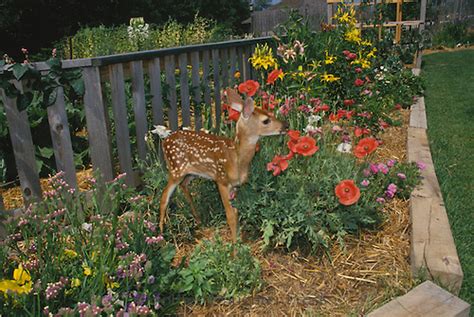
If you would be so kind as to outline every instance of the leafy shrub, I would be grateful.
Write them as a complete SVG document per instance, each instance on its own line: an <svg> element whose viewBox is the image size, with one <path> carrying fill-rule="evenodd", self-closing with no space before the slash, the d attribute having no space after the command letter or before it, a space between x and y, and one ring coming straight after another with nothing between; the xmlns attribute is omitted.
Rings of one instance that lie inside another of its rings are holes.
<svg viewBox="0 0 474 317"><path fill-rule="evenodd" d="M230 31L212 20L204 18L196 15L193 23L183 24L179 23L175 20L170 20L160 27L148 24L141 18L132 18L129 26L106 27L104 26L83 28L70 38L66 38L57 45L65 58L85 58L129 52L194 44L198 44L226 39L230 37Z"/></svg>
<svg viewBox="0 0 474 317"><path fill-rule="evenodd" d="M468 33L468 25L467 21L464 22L448 22L443 24L439 27L433 31L432 40L432 46L435 47L445 46L448 47L454 47L459 44L467 44L473 41L474 36Z"/></svg>
<svg viewBox="0 0 474 317"><path fill-rule="evenodd" d="M257 260L253 258L248 246L238 243L236 244L224 243L220 237L216 235L213 241L205 240L199 245L196 248L190 257L188 266L179 273L181 277L180 283L177 285L180 292L191 296L197 301L203 303L207 300L215 298L222 298L226 299L237 298L251 294L259 289L262 285L261 272L260 266Z"/></svg>

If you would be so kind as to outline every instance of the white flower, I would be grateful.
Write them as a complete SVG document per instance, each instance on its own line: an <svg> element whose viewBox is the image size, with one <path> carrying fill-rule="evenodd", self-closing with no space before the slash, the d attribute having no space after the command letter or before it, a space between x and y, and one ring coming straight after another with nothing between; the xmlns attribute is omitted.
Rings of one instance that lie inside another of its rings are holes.
<svg viewBox="0 0 474 317"><path fill-rule="evenodd" d="M91 232L92 230L92 224L90 223L83 223L82 225L82 229L88 232Z"/></svg>
<svg viewBox="0 0 474 317"><path fill-rule="evenodd" d="M346 143L344 142L340 144L337 147L337 151L338 151L342 153L351 153L351 149L352 147L350 143Z"/></svg>
<svg viewBox="0 0 474 317"><path fill-rule="evenodd" d="M322 117L318 115L310 115L308 118L308 123L309 125L313 125L322 119Z"/></svg>
<svg viewBox="0 0 474 317"><path fill-rule="evenodd" d="M152 132L150 133L156 134L162 139L167 137L171 134L171 130L167 129L165 126L159 125L154 125L155 129L150 131Z"/></svg>
<svg viewBox="0 0 474 317"><path fill-rule="evenodd" d="M313 134L322 133L322 128L309 124L304 128L304 132L309 134Z"/></svg>

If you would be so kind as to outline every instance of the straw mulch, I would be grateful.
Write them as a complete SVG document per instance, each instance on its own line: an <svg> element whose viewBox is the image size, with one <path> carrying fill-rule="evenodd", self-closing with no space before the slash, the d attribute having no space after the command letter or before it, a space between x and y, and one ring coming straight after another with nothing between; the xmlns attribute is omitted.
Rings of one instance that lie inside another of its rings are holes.
<svg viewBox="0 0 474 317"><path fill-rule="evenodd" d="M298 316L302 314L312 316L345 316L349 314L362 315L381 305L393 297L406 292L413 287L414 282L410 274L409 259L409 221L408 202L396 199L385 205L386 221L377 232L363 232L358 236L348 236L345 240L345 250L338 245L334 245L328 256L306 257L296 252L290 253L278 252L262 253L259 242L245 241L252 248L254 255L260 260L265 285L258 293L238 301L224 301L201 305L183 302L178 310L179 315L188 316ZM384 144L377 149L377 161L385 161L392 158L401 161L406 159L407 126L409 117L409 110L401 110L403 125L399 127L390 127L383 135ZM19 188L13 188L3 193L7 208L20 207L22 202ZM197 242L203 239L211 239L214 235L216 228L204 228L196 233ZM177 259L190 253L195 245L177 245ZM85 181L90 175L90 170L78 173L80 188L87 186ZM226 226L220 229L226 240L231 240ZM46 182L42 180L42 186L47 187Z"/></svg>

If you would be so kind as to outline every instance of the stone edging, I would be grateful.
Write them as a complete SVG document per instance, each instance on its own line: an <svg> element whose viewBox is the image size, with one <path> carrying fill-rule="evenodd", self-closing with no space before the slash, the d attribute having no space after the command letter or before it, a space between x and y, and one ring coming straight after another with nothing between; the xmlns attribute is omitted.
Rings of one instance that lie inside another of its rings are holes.
<svg viewBox="0 0 474 317"><path fill-rule="evenodd" d="M458 294L462 284L463 274L452 234L438 181L435 172L426 131L427 125L424 97L419 97L411 108L407 145L408 160L412 162L422 162L427 166L420 172L423 178L422 184L413 191L410 198L410 219L412 228L410 256L412 275L427 279L433 280L453 293ZM451 316L468 317L470 312L470 305L431 282L426 281L406 294L396 298L369 314L370 317L395 316ZM412 73L419 75L420 69L414 69Z"/></svg>

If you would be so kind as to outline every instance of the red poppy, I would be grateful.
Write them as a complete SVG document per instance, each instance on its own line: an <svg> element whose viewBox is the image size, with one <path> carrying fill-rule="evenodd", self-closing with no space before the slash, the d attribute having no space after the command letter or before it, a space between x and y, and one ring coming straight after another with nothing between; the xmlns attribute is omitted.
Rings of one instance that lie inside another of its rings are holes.
<svg viewBox="0 0 474 317"><path fill-rule="evenodd" d="M276 176L280 174L280 173L288 168L288 162L285 156L278 156L278 155L274 157L272 161L267 164L267 171L273 171L273 175Z"/></svg>
<svg viewBox="0 0 474 317"><path fill-rule="evenodd" d="M343 102L345 106L351 106L355 104L355 100L353 99L345 99Z"/></svg>
<svg viewBox="0 0 474 317"><path fill-rule="evenodd" d="M350 120L352 118L354 111L350 110L352 111L346 111L345 115L348 120Z"/></svg>
<svg viewBox="0 0 474 317"><path fill-rule="evenodd" d="M300 131L296 130L289 130L287 133L287 134L290 138L292 140L297 140L300 136Z"/></svg>
<svg viewBox="0 0 474 317"><path fill-rule="evenodd" d="M307 136L302 136L297 139L296 142L289 142L288 145L291 151L297 154L299 154L305 156L310 156L317 152L320 148L316 145L316 141L314 138Z"/></svg>
<svg viewBox="0 0 474 317"><path fill-rule="evenodd" d="M360 190L355 184L353 180L347 180L342 180L335 188L335 194L338 198L340 204L347 206L354 204L359 200L360 196Z"/></svg>
<svg viewBox="0 0 474 317"><path fill-rule="evenodd" d="M228 115L228 120L236 122L239 120L240 116L240 112L237 111L232 108L226 104L223 104L222 109L223 107L223 110L227 111Z"/></svg>
<svg viewBox="0 0 474 317"><path fill-rule="evenodd" d="M253 80L247 80L246 82L242 83L238 86L238 89L240 93L244 93L249 97L253 96L256 93L260 86L258 82Z"/></svg>
<svg viewBox="0 0 474 317"><path fill-rule="evenodd" d="M354 131L354 135L357 137L359 137L365 134L370 134L370 131L366 128L364 128L356 127Z"/></svg>
<svg viewBox="0 0 474 317"><path fill-rule="evenodd" d="M273 84L283 72L281 69L275 69L268 75L267 80L267 84Z"/></svg>
<svg viewBox="0 0 474 317"><path fill-rule="evenodd" d="M376 139L374 138L364 138L359 141L354 150L354 155L358 158L362 158L372 153L378 147L378 143Z"/></svg>
<svg viewBox="0 0 474 317"><path fill-rule="evenodd" d="M362 86L364 84L364 80L360 79L361 78L357 78L354 82L354 85L358 87ZM239 88L240 90L240 85Z"/></svg>

